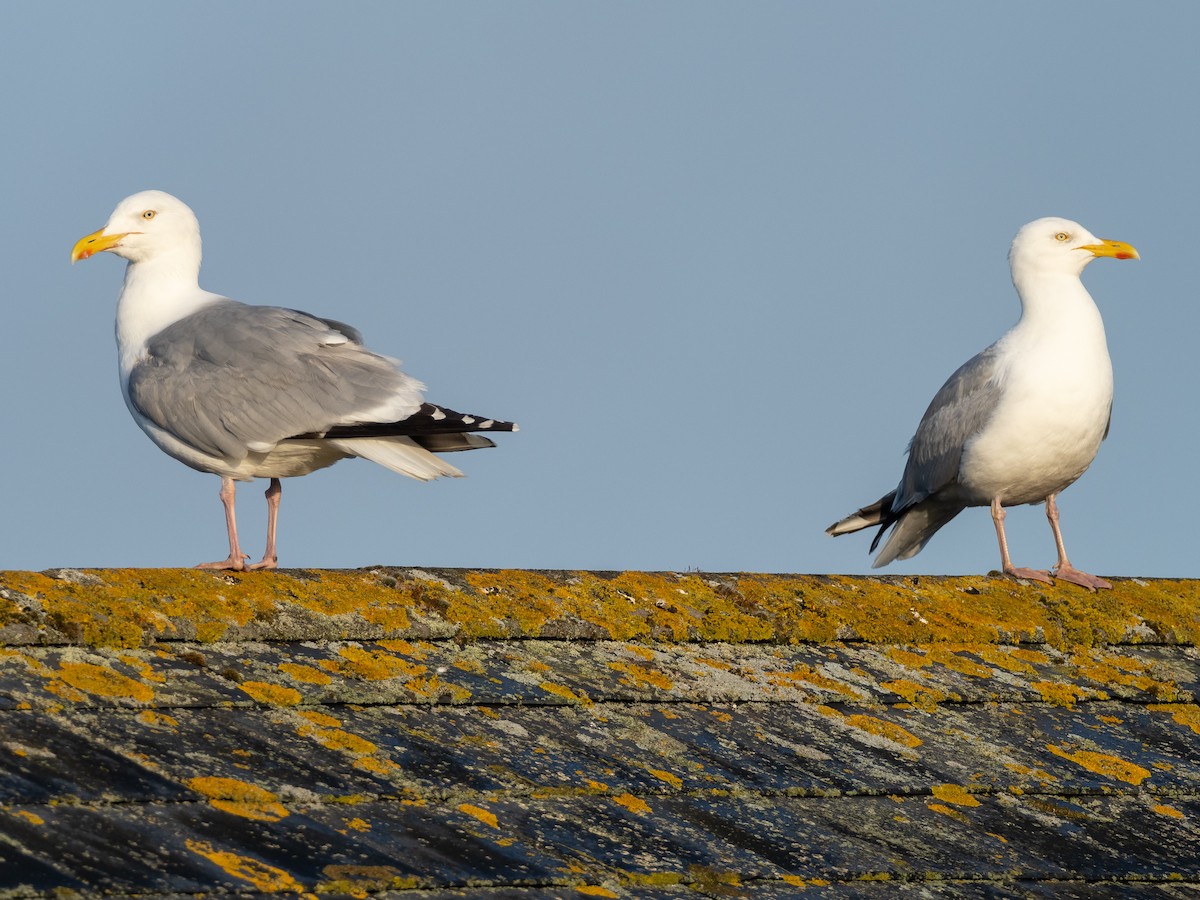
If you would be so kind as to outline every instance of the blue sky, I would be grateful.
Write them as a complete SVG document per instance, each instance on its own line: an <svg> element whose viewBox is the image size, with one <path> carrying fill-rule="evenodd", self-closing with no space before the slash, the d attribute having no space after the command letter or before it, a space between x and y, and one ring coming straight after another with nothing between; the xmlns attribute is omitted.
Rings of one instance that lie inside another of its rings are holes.
<svg viewBox="0 0 1200 900"><path fill-rule="evenodd" d="M0 43L6 133L0 149L7 346L0 360L6 428L0 567L189 565L226 552L217 478L190 470L156 450L129 418L119 394L112 320L124 262L107 255L70 267L68 251L128 194L151 187L175 193L198 212L206 245L201 285L247 302L291 306L356 324L376 350L401 358L437 403L522 423L497 449L456 456L469 478L421 485L357 459L284 484L279 548L282 566L421 565L856 573L868 570L867 534L828 539L824 526L896 486L917 420L946 375L1012 325L1019 311L1005 256L1018 227L1044 214L1076 218L1096 234L1134 243L1142 262L1097 261L1083 276L1106 320L1117 385L1112 432L1091 470L1059 500L1068 550L1078 567L1108 575L1199 576L1192 517L1200 487L1195 461L1197 168L1200 4L807 2L388 3L19 4L7 8ZM966 511L917 557L884 572L980 573L999 563L991 522L984 509ZM1054 547L1040 507L1012 511L1007 525L1016 565L1051 565ZM261 481L239 490L239 527L248 554L261 554L265 513Z"/></svg>

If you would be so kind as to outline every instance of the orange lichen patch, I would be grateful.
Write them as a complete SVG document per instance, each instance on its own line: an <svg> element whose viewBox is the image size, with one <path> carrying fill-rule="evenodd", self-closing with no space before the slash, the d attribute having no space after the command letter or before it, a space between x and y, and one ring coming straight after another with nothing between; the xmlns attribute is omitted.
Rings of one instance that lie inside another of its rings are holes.
<svg viewBox="0 0 1200 900"><path fill-rule="evenodd" d="M1055 681L1031 682L1029 686L1040 694L1043 701L1050 704L1069 708L1073 708L1077 701L1089 697L1097 697L1096 693L1074 684Z"/></svg>
<svg viewBox="0 0 1200 900"><path fill-rule="evenodd" d="M467 803L463 803L458 805L457 809L462 812L488 825L494 829L499 827L497 818L495 814L481 807Z"/></svg>
<svg viewBox="0 0 1200 900"><path fill-rule="evenodd" d="M358 900L369 897L376 893L390 890L395 891L413 890L421 886L421 879L417 876L401 876L400 871L389 866L352 865L326 865L321 871L326 880L317 885L316 890L320 896L332 895L336 896L347 895Z"/></svg>
<svg viewBox="0 0 1200 900"><path fill-rule="evenodd" d="M650 768L646 770L653 776L677 789L681 789L683 785L682 779L670 772L663 770Z"/></svg>
<svg viewBox="0 0 1200 900"><path fill-rule="evenodd" d="M327 748L348 754L357 757L368 756L376 752L378 748L374 743L344 730L331 728L300 728L300 734L309 736Z"/></svg>
<svg viewBox="0 0 1200 900"><path fill-rule="evenodd" d="M328 728L340 728L342 722L333 716L315 710L297 711L299 716L314 724Z"/></svg>
<svg viewBox="0 0 1200 900"><path fill-rule="evenodd" d="M1151 775L1150 771L1137 764L1106 754L1087 750L1067 751L1053 745L1046 745L1048 749L1055 755L1066 759L1092 772L1132 784L1138 785Z"/></svg>
<svg viewBox="0 0 1200 900"><path fill-rule="evenodd" d="M189 838L186 842L188 849L215 864L228 874L252 885L259 891L290 892L301 893L305 889L288 872L250 857L224 850L220 850L210 843Z"/></svg>
<svg viewBox="0 0 1200 900"><path fill-rule="evenodd" d="M257 702L265 705L280 706L294 706L300 703L302 699L302 695L294 689L265 682L255 681L245 681L238 684L239 688Z"/></svg>
<svg viewBox="0 0 1200 900"><path fill-rule="evenodd" d="M1118 654L1093 651L1089 654L1077 653L1072 655L1071 662L1080 677L1105 685L1119 685L1129 687L1152 694L1158 699L1168 701L1176 699L1179 694L1178 685L1173 682L1156 678L1149 674L1152 664L1144 660Z"/></svg>
<svg viewBox="0 0 1200 900"><path fill-rule="evenodd" d="M565 686L547 681L539 684L538 687L542 690L565 699L572 703L585 704L589 702L586 698L580 696Z"/></svg>
<svg viewBox="0 0 1200 900"><path fill-rule="evenodd" d="M1173 818L1182 819L1186 817L1183 812L1171 806L1164 804L1155 804L1152 808L1157 814Z"/></svg>
<svg viewBox="0 0 1200 900"><path fill-rule="evenodd" d="M401 768L390 760L381 758L374 756L365 756L354 760L353 765L355 768L370 772L374 774L386 777L390 777L396 774Z"/></svg>
<svg viewBox="0 0 1200 900"><path fill-rule="evenodd" d="M63 662L57 674L67 685L90 694L107 697L124 698L143 703L153 701L155 694L151 687L139 681L119 673L107 667L89 663Z"/></svg>
<svg viewBox="0 0 1200 900"><path fill-rule="evenodd" d="M736 591L729 591L698 576L624 571L613 577L601 577L589 572L574 572L566 579L554 579L539 573L506 571L468 573L465 577L476 593L459 592L452 600L447 616L485 630L476 636L540 635L547 624L559 619L582 620L615 640L626 641L654 637L669 640L696 638L731 641L762 640L771 636L770 624L746 612Z"/></svg>
<svg viewBox="0 0 1200 900"><path fill-rule="evenodd" d="M863 714L844 715L831 707L825 706L818 706L818 711L824 715L841 720L847 725L870 734L880 736L908 748L912 749L922 744L921 740L903 727L869 715Z"/></svg>
<svg viewBox="0 0 1200 900"><path fill-rule="evenodd" d="M912 681L901 679L880 683L881 687L904 698L910 703L917 707L926 711L931 712L937 708L937 704L950 698L957 701L961 698L956 694L949 694L937 689L928 687Z"/></svg>
<svg viewBox="0 0 1200 900"><path fill-rule="evenodd" d="M1040 656L1042 662L1048 661L1043 653L1032 654L1016 649L985 645L978 645L973 648L973 652L990 665L1016 674L1033 675L1036 671L1029 658L1030 655Z"/></svg>
<svg viewBox="0 0 1200 900"><path fill-rule="evenodd" d="M1020 775L1031 777L1042 782L1047 783L1057 781L1058 778L1043 770L1034 768L1020 763L1006 762L1004 767Z"/></svg>
<svg viewBox="0 0 1200 900"><path fill-rule="evenodd" d="M671 690L674 686L673 682L660 672L649 667L627 662L609 662L609 668L626 674L626 677L620 679L621 683L637 688L645 686L649 686L666 691Z"/></svg>
<svg viewBox="0 0 1200 900"><path fill-rule="evenodd" d="M702 664L721 671L731 671L735 666L723 660L715 659L704 657L695 657L693 661L697 663Z"/></svg>
<svg viewBox="0 0 1200 900"><path fill-rule="evenodd" d="M410 678L427 673L427 666L415 664L385 652L367 650L359 647L347 646L337 650L342 661L324 660L319 663L322 667L348 677L372 681L403 677Z"/></svg>
<svg viewBox="0 0 1200 900"><path fill-rule="evenodd" d="M315 667L303 664L289 663L282 663L278 665L279 671L300 682L319 685L325 685L332 683L332 678L328 675Z"/></svg>
<svg viewBox="0 0 1200 900"><path fill-rule="evenodd" d="M370 831L372 827L369 823L362 819L355 816L354 818L348 819L345 823L348 828L360 832L366 832Z"/></svg>
<svg viewBox="0 0 1200 900"><path fill-rule="evenodd" d="M897 647L889 647L886 651L886 656L904 667L918 669L930 666L934 661L923 653L919 653Z"/></svg>
<svg viewBox="0 0 1200 900"><path fill-rule="evenodd" d="M627 644L624 649L628 652L641 658L647 661L654 661L656 654L652 650L646 647L635 644Z"/></svg>
<svg viewBox="0 0 1200 900"><path fill-rule="evenodd" d="M155 727L168 728L173 730L178 728L178 720L172 716L164 713L153 710L145 710L138 713L135 719L142 724L151 727Z"/></svg>
<svg viewBox="0 0 1200 900"><path fill-rule="evenodd" d="M639 815L645 815L651 813L651 807L642 799L632 794L626 792L612 797L613 801L625 808Z"/></svg>
<svg viewBox="0 0 1200 900"><path fill-rule="evenodd" d="M131 654L120 654L118 659L138 672L139 677L147 681L151 681L157 683L164 683L166 679L164 675L154 671L150 664L144 660Z"/></svg>
<svg viewBox="0 0 1200 900"><path fill-rule="evenodd" d="M485 670L484 666L479 660L468 657L457 657L452 661L452 665L459 670L473 674L480 675L484 674Z"/></svg>
<svg viewBox="0 0 1200 900"><path fill-rule="evenodd" d="M953 818L963 823L969 823L968 816L957 810L940 803L928 803L927 806L930 810Z"/></svg>
<svg viewBox="0 0 1200 900"><path fill-rule="evenodd" d="M16 810L15 814L33 825L38 826L45 824L45 820L37 814L26 810Z"/></svg>
<svg viewBox="0 0 1200 900"><path fill-rule="evenodd" d="M769 683L778 686L792 686L800 682L808 683L820 688L838 693L849 697L858 698L862 694L846 684L823 674L818 670L802 664L787 672L773 672L767 673L766 678Z"/></svg>
<svg viewBox="0 0 1200 900"><path fill-rule="evenodd" d="M933 796L942 801L956 806L971 807L977 807L982 804L962 786L953 784L934 785L931 789Z"/></svg>
<svg viewBox="0 0 1200 900"><path fill-rule="evenodd" d="M991 668L959 654L963 652L974 652L974 647L932 645L927 648L927 658L952 670L975 678L991 678L993 674Z"/></svg>
<svg viewBox="0 0 1200 900"><path fill-rule="evenodd" d="M1150 711L1170 713L1175 723L1187 727L1195 733L1200 735L1200 706L1193 704L1152 704L1147 707Z"/></svg>
<svg viewBox="0 0 1200 900"><path fill-rule="evenodd" d="M1103 714L1096 717L1101 721L1107 724L1121 724L1125 721L1118 716L1112 715L1103 715Z"/></svg>
<svg viewBox="0 0 1200 900"><path fill-rule="evenodd" d="M246 818L271 822L287 817L289 813L278 801L277 795L260 787L235 779L220 777L199 777L186 780L187 787L207 797L211 805L226 812Z"/></svg>
<svg viewBox="0 0 1200 900"><path fill-rule="evenodd" d="M590 896L606 898L618 898L619 895L602 886L596 885L583 885L574 887L577 892L586 896Z"/></svg>

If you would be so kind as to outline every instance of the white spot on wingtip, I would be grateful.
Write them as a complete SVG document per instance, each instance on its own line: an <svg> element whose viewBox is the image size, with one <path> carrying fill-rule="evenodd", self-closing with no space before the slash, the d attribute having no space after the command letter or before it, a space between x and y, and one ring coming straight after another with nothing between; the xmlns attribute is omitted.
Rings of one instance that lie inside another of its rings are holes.
<svg viewBox="0 0 1200 900"><path fill-rule="evenodd" d="M518 425L514 423L511 430L514 432L518 432L520 430L519 425Z"/></svg>
<svg viewBox="0 0 1200 900"><path fill-rule="evenodd" d="M465 424L474 424L476 420L472 416L464 415L461 420Z"/></svg>
<svg viewBox="0 0 1200 900"><path fill-rule="evenodd" d="M494 424L494 420L489 419L480 423L480 428L483 429L491 428Z"/></svg>
<svg viewBox="0 0 1200 900"><path fill-rule="evenodd" d="M440 409L436 409L431 417L435 420L439 420L447 418L446 414Z"/></svg>

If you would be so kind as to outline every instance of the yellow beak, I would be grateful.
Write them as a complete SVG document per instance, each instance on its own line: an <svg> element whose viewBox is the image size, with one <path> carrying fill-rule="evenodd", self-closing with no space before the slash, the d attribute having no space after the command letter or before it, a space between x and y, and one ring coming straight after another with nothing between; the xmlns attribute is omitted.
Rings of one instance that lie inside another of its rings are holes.
<svg viewBox="0 0 1200 900"><path fill-rule="evenodd" d="M102 229L80 239L73 247L71 255L72 263L82 259L87 259L96 253L112 249L117 246L122 239L127 236L127 233L105 235Z"/></svg>
<svg viewBox="0 0 1200 900"><path fill-rule="evenodd" d="M1108 240L1101 240L1098 244L1084 245L1080 248L1091 252L1097 257L1110 257L1118 259L1141 259L1138 251L1130 245L1124 242Z"/></svg>

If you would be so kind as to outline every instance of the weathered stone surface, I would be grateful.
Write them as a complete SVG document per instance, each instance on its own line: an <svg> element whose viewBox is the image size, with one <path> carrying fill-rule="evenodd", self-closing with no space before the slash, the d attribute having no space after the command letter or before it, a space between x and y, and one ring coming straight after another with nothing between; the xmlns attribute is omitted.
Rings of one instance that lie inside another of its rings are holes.
<svg viewBox="0 0 1200 900"><path fill-rule="evenodd" d="M236 575L170 571L0 572L0 896L272 897L787 897L1184 897L1200 890L1200 612L1196 582L1122 580L1104 594L986 579L373 569Z"/></svg>

